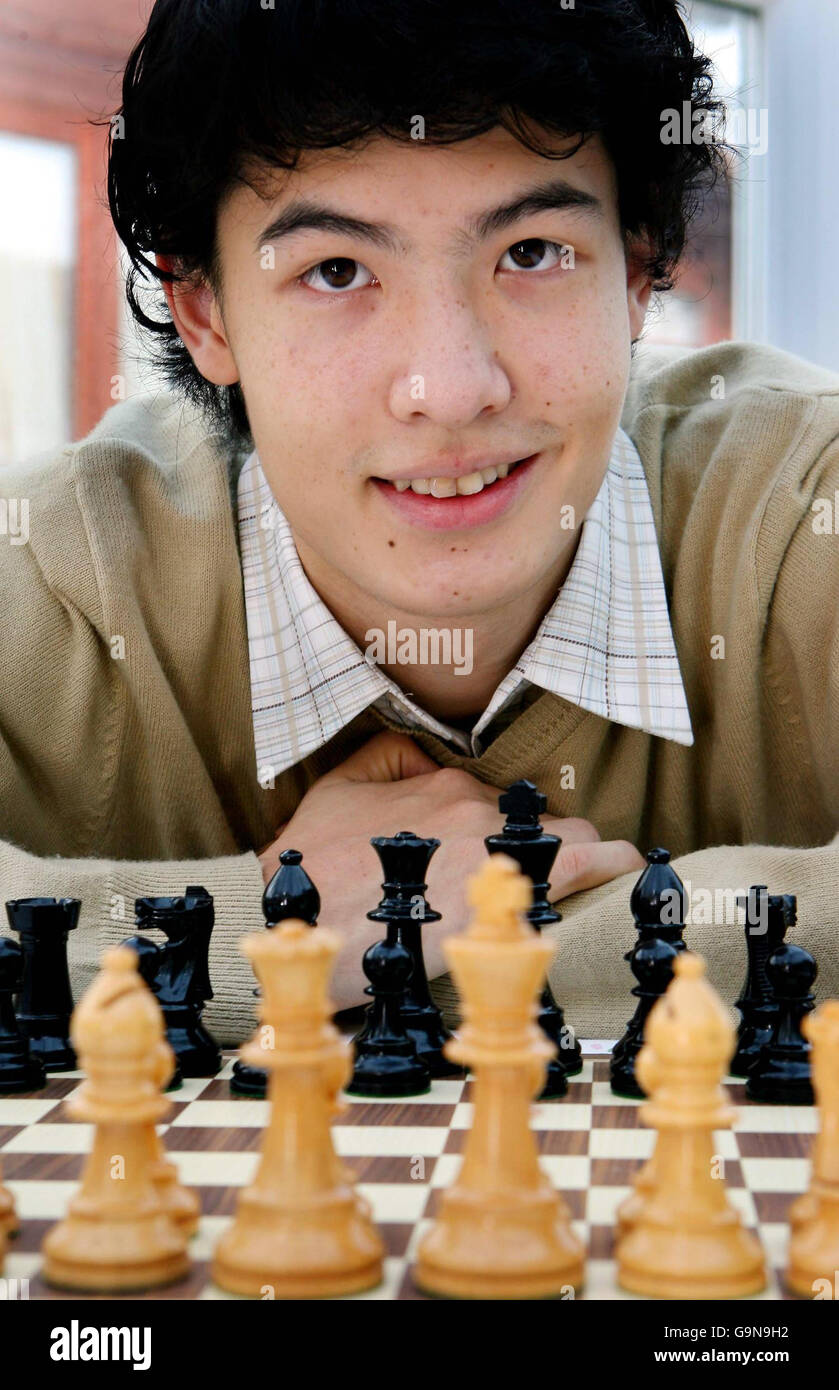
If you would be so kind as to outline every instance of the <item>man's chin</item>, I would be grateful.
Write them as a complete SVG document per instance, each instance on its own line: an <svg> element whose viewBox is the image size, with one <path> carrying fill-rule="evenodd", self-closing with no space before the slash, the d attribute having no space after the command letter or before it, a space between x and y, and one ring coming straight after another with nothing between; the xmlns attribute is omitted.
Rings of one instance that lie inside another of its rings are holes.
<svg viewBox="0 0 839 1390"><path fill-rule="evenodd" d="M516 597L523 594L520 574L508 584L499 584L497 574L491 577L497 582L487 585L488 576L485 570L472 584L466 574L452 575L449 581L439 586L428 582L428 576L421 571L406 586L404 573L393 587L383 585L380 577L377 586L377 608L395 617L400 622L431 626L447 623L476 624L515 605Z"/></svg>

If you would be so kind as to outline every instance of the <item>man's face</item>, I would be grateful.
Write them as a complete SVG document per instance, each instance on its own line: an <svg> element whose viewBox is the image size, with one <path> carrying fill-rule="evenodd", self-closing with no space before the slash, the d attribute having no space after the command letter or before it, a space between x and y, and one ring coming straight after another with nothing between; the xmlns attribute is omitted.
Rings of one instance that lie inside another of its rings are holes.
<svg viewBox="0 0 839 1390"><path fill-rule="evenodd" d="M291 527L304 565L324 599L340 596L342 607L434 619L479 617L511 607L563 577L577 541L575 531L600 487L625 395L632 339L640 331L649 286L628 267L619 223L614 169L597 139L567 160L543 159L501 129L448 148L376 138L360 150L308 155L294 174L277 171L272 199L238 186L221 207L218 226L222 297L211 317L242 385L256 448L268 482ZM265 236L271 222L302 200L388 231L301 226L289 234ZM557 179L597 202L532 210L479 224L485 214ZM484 470L532 457L492 483Z"/></svg>

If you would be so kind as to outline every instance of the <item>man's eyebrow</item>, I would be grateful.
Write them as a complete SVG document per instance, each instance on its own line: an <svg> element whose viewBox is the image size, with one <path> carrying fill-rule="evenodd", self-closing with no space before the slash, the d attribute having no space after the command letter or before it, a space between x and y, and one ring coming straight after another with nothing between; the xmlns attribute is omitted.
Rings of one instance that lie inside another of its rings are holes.
<svg viewBox="0 0 839 1390"><path fill-rule="evenodd" d="M316 230L363 240L381 249L404 255L407 250L395 228L386 223L372 222L349 215L309 199L296 199L277 215L256 239L256 249L304 230ZM547 211L566 210L581 211L598 217L603 215L603 205L596 196L576 187L562 178L556 178L533 187L505 203L489 209L473 217L458 238L479 242L532 214Z"/></svg>

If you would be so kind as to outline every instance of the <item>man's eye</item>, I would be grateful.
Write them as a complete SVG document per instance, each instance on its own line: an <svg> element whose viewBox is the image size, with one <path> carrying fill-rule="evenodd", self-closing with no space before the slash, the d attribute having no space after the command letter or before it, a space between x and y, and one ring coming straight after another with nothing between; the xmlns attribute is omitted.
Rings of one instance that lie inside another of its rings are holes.
<svg viewBox="0 0 839 1390"><path fill-rule="evenodd" d="M349 258L334 258L320 262L302 275L299 279L311 288L325 293L338 293L363 287L367 276L366 283L370 283L376 279L369 270L356 260Z"/></svg>
<svg viewBox="0 0 839 1390"><path fill-rule="evenodd" d="M553 268L558 262L565 248L562 244L537 238L531 238L519 242L507 250L499 263L502 269L534 269L543 270ZM515 262L513 266L503 264L505 257L512 257Z"/></svg>

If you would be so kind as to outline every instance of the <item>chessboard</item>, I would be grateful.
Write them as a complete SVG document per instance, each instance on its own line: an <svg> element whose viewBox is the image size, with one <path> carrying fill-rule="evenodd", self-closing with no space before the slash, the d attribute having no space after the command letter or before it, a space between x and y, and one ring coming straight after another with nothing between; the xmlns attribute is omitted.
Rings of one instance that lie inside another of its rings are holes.
<svg viewBox="0 0 839 1390"><path fill-rule="evenodd" d="M473 1080L435 1080L429 1094L406 1100L364 1100L344 1095L333 1125L334 1143L370 1204L387 1249L383 1283L359 1299L411 1300L424 1298L413 1284L412 1265L417 1245L437 1210L440 1194L456 1175L471 1122ZM652 1148L654 1135L640 1120L641 1102L613 1096L608 1081L608 1043L583 1043L583 1073L570 1080L567 1097L533 1105L532 1120L544 1170L563 1194L587 1248L586 1283L579 1299L635 1300L617 1286L612 1250L616 1209L629 1190L633 1176ZM191 1244L192 1272L177 1284L130 1299L204 1300L233 1298L210 1282L210 1263L215 1244L233 1215L238 1192L254 1173L268 1102L233 1097L228 1086L234 1057L230 1056L214 1079L188 1079L170 1095L173 1113L161 1129L165 1148L178 1167L181 1181L198 1192L203 1209L199 1229ZM21 1230L9 1243L4 1279L26 1280L29 1299L80 1298L48 1287L40 1277L40 1245L48 1229L64 1215L91 1144L91 1126L71 1120L66 1111L67 1100L80 1083L81 1073L54 1074L42 1092L0 1100L0 1160L4 1182L14 1194ZM715 1146L731 1197L747 1225L758 1231L770 1270L769 1286L756 1300L789 1298L781 1282L788 1231L786 1215L790 1202L808 1186L808 1153L819 1119L814 1107L763 1105L746 1101L743 1082L728 1080L725 1087L739 1114L733 1130L718 1133Z"/></svg>

